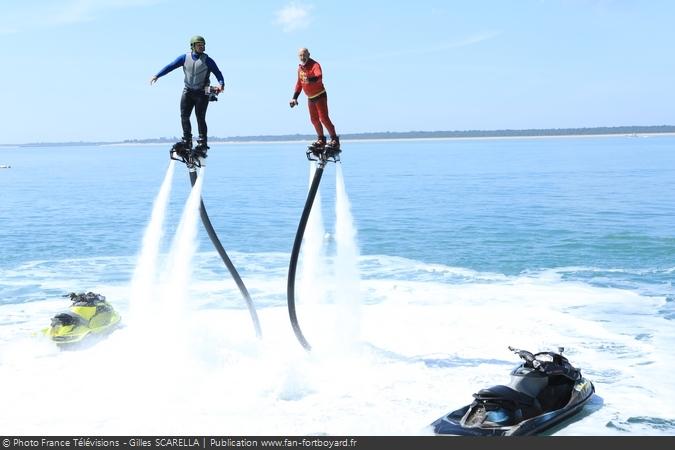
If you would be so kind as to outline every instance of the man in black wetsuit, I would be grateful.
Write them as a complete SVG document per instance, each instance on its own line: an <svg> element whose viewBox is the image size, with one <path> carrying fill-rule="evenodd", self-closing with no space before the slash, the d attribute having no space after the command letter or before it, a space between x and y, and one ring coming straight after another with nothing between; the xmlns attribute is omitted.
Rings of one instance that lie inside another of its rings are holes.
<svg viewBox="0 0 675 450"><path fill-rule="evenodd" d="M180 105L182 129L183 133L182 144L188 149L192 149L192 138L190 117L194 108L197 121L199 135L195 149L196 156L206 157L207 145L207 135L206 112L210 98L209 81L210 73L214 74L219 84L213 91L216 95L224 90L224 80L221 72L215 62L205 52L205 39L200 36L193 36L190 41L191 52L181 55L151 78L150 85L154 84L158 79L179 67L183 67L185 77L184 81L185 85L182 93Z"/></svg>

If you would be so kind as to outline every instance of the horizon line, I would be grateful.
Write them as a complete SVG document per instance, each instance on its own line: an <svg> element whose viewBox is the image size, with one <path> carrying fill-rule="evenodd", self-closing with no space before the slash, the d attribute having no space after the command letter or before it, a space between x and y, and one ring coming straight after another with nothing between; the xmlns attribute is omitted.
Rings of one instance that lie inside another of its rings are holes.
<svg viewBox="0 0 675 450"><path fill-rule="evenodd" d="M345 140L360 139L405 139L426 138L507 137L567 136L576 135L612 135L646 133L652 134L669 133L675 133L675 125L633 125L629 126L614 126L551 128L503 129L484 130L474 129L470 130L406 131L382 131L340 134L341 139ZM176 136L166 137L128 139L109 141L65 141L16 143L12 144L0 143L0 146L24 147L33 146L97 145L173 142L179 138ZM211 142L272 141L287 141L313 139L314 134L297 134L231 136L225 137L211 136L207 138Z"/></svg>

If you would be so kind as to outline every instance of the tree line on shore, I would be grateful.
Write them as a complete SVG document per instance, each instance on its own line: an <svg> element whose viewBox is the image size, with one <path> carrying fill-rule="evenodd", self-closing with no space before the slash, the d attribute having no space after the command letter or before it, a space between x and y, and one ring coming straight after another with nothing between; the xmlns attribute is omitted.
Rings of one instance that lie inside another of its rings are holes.
<svg viewBox="0 0 675 450"><path fill-rule="evenodd" d="M657 126L631 126L545 129L524 129L441 131L375 132L341 134L342 140L394 139L473 138L504 137L526 137L610 135L635 135L644 134L675 133L675 126L665 125ZM209 137L209 142L258 142L297 141L312 140L316 136L307 134L293 134L287 135L234 136L228 137ZM129 139L121 141L97 142L87 142L83 141L51 143L34 143L20 144L20 146L67 146L90 145L173 143L180 139L175 137L168 137L137 139Z"/></svg>

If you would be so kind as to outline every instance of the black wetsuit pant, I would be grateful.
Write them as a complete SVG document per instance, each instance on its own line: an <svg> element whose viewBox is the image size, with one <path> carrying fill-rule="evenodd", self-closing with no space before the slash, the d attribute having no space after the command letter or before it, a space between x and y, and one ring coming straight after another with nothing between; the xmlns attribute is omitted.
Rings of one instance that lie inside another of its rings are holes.
<svg viewBox="0 0 675 450"><path fill-rule="evenodd" d="M191 114L194 108L197 121L199 136L200 139L206 140L207 134L206 113L209 102L209 96L204 94L203 90L196 91L184 88L181 98L180 106L181 116L181 120L184 138L191 138L192 134L192 129L190 119Z"/></svg>

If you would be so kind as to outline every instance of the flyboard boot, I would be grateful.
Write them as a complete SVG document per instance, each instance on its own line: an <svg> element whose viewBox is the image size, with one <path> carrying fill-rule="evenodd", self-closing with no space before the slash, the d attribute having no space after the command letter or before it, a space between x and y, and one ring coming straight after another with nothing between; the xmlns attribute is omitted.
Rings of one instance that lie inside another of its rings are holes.
<svg viewBox="0 0 675 450"><path fill-rule="evenodd" d="M200 136L197 141L197 145L192 152L193 158L197 163L198 167L204 166L204 160L207 156L207 153L210 147L207 144L207 136Z"/></svg>
<svg viewBox="0 0 675 450"><path fill-rule="evenodd" d="M170 151L170 158L176 160L184 162L190 157L192 150L192 135L185 135L181 140L175 143L172 147Z"/></svg>
<svg viewBox="0 0 675 450"><path fill-rule="evenodd" d="M170 151L170 159L184 163L189 169L193 169L196 167L201 167L203 164L203 160L206 156L206 151L208 150L208 146L206 146L206 140L200 137L198 140L198 144L194 149L192 146L192 141L191 137L184 137L183 139L175 144Z"/></svg>
<svg viewBox="0 0 675 450"><path fill-rule="evenodd" d="M326 145L329 147L333 149L340 149L340 143L339 136L332 136L330 142Z"/></svg>
<svg viewBox="0 0 675 450"><path fill-rule="evenodd" d="M341 153L339 136L332 136L330 141L325 147L325 151L326 159L332 159L335 161L339 160L339 153Z"/></svg>
<svg viewBox="0 0 675 450"><path fill-rule="evenodd" d="M323 151L326 145L326 140L325 136L319 136L316 141L309 145L308 148L308 157L310 152L316 157L319 157Z"/></svg>

